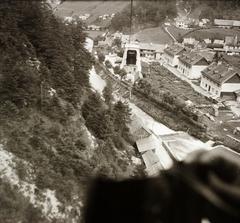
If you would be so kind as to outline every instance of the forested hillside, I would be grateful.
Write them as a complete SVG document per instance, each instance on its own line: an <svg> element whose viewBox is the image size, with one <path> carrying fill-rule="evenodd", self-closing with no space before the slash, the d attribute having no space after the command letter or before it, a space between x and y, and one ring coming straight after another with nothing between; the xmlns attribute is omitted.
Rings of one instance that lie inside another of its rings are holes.
<svg viewBox="0 0 240 223"><path fill-rule="evenodd" d="M80 22L66 25L52 13L51 7L45 1L5 1L0 3L0 138L3 148L24 162L16 163L16 171L21 181L29 181L28 165L31 167L31 183L36 184L35 195L40 196L41 192L47 188L56 192L57 199L63 204L60 208L63 217L59 220L42 214L41 207L33 207L29 199L23 198L19 191L9 185L7 178L0 182L0 219L7 219L3 222L67 222L73 219L79 219L86 188L86 179L97 174L105 175L116 178L133 175L135 170L128 167L130 154L128 150L131 139L127 126L129 121L130 113L127 105L121 102L114 103L111 94L111 86L107 85L103 95L105 100L91 90L89 82L89 69L95 64L94 60L84 47L85 36ZM8 196L14 191L15 195Z"/></svg>
<svg viewBox="0 0 240 223"><path fill-rule="evenodd" d="M133 13L133 27L138 30L139 28L154 27L158 26L164 22L166 18L173 18L175 17L177 12L176 9L176 0L163 0L159 1L138 1L134 2ZM115 17L112 20L111 26L110 28L114 30L125 31L129 31L130 25L130 7L128 6L121 12L117 13Z"/></svg>
<svg viewBox="0 0 240 223"><path fill-rule="evenodd" d="M240 20L240 2L237 0L230 0L226 1L222 0L184 0L184 2L191 6L191 11L192 11L197 8L201 9L200 19L201 18L207 18L213 21L215 19L231 19Z"/></svg>

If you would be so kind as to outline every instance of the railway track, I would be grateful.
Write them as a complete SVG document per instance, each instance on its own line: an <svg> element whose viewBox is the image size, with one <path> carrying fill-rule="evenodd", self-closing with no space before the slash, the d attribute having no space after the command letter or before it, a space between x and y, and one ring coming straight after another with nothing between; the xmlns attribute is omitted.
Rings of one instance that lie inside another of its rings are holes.
<svg viewBox="0 0 240 223"><path fill-rule="evenodd" d="M133 87L129 84L120 80L115 77L108 71L103 67L100 65L103 71L102 70L99 74L103 80L104 79L106 82L110 82L111 83L115 93L119 96L123 98L127 98L130 99L130 92L132 88Z"/></svg>

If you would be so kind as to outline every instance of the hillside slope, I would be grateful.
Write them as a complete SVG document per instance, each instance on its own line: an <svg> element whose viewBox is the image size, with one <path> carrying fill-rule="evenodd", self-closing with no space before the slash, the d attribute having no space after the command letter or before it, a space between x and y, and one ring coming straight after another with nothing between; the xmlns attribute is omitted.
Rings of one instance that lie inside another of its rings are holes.
<svg viewBox="0 0 240 223"><path fill-rule="evenodd" d="M79 15L87 13L89 13L91 16L88 21L90 23L96 20L98 16L105 14L110 14L119 12L123 10L129 3L129 1L70 1L66 1L59 6L56 11L56 15L63 17L66 16Z"/></svg>
<svg viewBox="0 0 240 223"><path fill-rule="evenodd" d="M1 76L0 89L0 193L6 195L12 192L16 196L0 196L0 202L1 206L0 219L10 223L21 222L31 223L60 222L77 222L81 217L81 212L85 199L88 179L97 175L101 175L119 179L136 174L130 158L133 150L129 144L131 140L127 125L129 121L130 112L128 106L120 102L113 103L110 90L104 90L103 98L98 94L92 91L89 81L89 72L95 61L84 46L86 35L83 31L80 23L73 23L66 25L55 16L44 1L5 1L0 8L0 72ZM52 199L47 199L45 191L50 191ZM46 198L47 205L41 206Z"/></svg>

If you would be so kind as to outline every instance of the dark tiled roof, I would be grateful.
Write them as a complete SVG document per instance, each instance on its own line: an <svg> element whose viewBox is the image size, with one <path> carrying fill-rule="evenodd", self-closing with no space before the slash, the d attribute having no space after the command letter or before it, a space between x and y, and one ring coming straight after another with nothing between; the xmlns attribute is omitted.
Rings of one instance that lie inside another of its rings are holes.
<svg viewBox="0 0 240 223"><path fill-rule="evenodd" d="M207 61L212 62L216 53L217 52L211 51L202 51L198 53L200 54L199 55L203 56Z"/></svg>
<svg viewBox="0 0 240 223"><path fill-rule="evenodd" d="M234 75L238 73L239 75L239 71L234 67L229 65L230 64L225 63L217 64L216 62L212 63L212 64L202 71L202 75L207 78L218 84L222 84L223 83Z"/></svg>
<svg viewBox="0 0 240 223"><path fill-rule="evenodd" d="M203 59L206 60L205 58L197 53L192 51L193 52L186 52L182 54L179 58L180 61L184 63L186 63L190 65L194 65L195 64L201 60Z"/></svg>
<svg viewBox="0 0 240 223"><path fill-rule="evenodd" d="M182 46L178 44L174 44L172 45L171 45L164 49L164 53L165 52L168 54L173 55L171 56L177 55L186 49Z"/></svg>
<svg viewBox="0 0 240 223"><path fill-rule="evenodd" d="M227 63L238 68L240 68L240 57L236 56L228 55L223 55L223 58L222 59Z"/></svg>

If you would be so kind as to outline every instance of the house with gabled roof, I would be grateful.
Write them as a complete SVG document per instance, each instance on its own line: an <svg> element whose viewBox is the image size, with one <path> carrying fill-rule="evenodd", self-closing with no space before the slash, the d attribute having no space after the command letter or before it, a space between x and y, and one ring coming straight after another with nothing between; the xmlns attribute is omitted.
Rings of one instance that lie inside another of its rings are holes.
<svg viewBox="0 0 240 223"><path fill-rule="evenodd" d="M184 53L178 58L179 61L177 70L190 79L199 79L201 76L201 71L205 69L209 64L208 60L205 57L194 51L188 51Z"/></svg>
<svg viewBox="0 0 240 223"><path fill-rule="evenodd" d="M140 46L140 53L141 57L147 58L150 59L160 59L160 56L163 54L165 46L164 44L160 44L146 43L141 43L139 44Z"/></svg>
<svg viewBox="0 0 240 223"><path fill-rule="evenodd" d="M202 74L200 86L207 91L214 97L224 97L229 96L233 98L234 100L235 96L235 92L239 90L240 90L240 73L239 69L235 67L224 62L217 63L215 62L202 71Z"/></svg>
<svg viewBox="0 0 240 223"><path fill-rule="evenodd" d="M179 65L178 64L178 58L182 53L186 51L186 50L182 45L178 44L174 44L169 46L164 49L163 57L165 61L168 65L175 66Z"/></svg>

